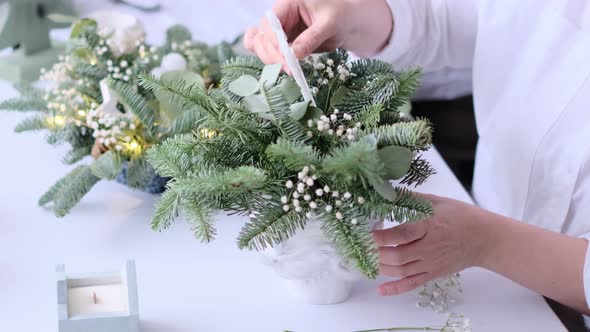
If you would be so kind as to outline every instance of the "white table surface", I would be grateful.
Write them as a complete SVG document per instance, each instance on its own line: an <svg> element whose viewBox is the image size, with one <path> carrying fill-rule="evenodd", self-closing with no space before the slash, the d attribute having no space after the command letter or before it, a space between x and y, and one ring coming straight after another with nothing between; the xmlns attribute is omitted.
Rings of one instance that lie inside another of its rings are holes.
<svg viewBox="0 0 590 332"><path fill-rule="evenodd" d="M157 233L150 230L149 223L155 197L141 192L134 192L114 182L100 182L69 216L58 221L50 211L36 206L37 199L53 182L65 174L70 168L59 163L66 147L56 149L44 144L43 133L15 135L12 130L22 115L14 113L0 113L0 150L3 154L0 172L0 331L23 332L56 331L56 313L55 264L64 263L67 270L74 272L95 272L116 270L129 258L136 259L142 332L235 331L279 332L286 329L301 332L338 332L403 325L438 325L446 318L427 309L415 308L416 294L408 294L396 297L379 297L376 290L379 281L363 281L358 284L351 299L343 304L328 306L313 306L300 303L288 297L282 281L253 253L239 252L234 240L245 219L220 215L218 219L219 238L213 244L203 245L194 239L184 222L179 221L167 232ZM453 307L453 311L463 313L471 319L474 331L561 331L565 329L541 297L495 274L479 269L470 269L464 273L462 280L464 292L462 301ZM216 1L214 5L224 7L223 16L215 17L207 7L213 6L210 1L169 1L180 7L147 16L150 40L162 40L164 27L178 21L188 22L197 35L210 42L232 38L249 24L255 24L263 11L273 1ZM468 201L469 197L435 150L426 154L439 172L420 190ZM0 100L15 94L6 82L0 82Z"/></svg>

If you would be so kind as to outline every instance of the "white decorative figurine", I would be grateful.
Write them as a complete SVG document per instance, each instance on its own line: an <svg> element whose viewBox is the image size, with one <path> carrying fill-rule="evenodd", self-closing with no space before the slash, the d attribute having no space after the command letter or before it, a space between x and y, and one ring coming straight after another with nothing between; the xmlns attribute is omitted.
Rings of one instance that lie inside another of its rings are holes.
<svg viewBox="0 0 590 332"><path fill-rule="evenodd" d="M58 265L56 269L57 273L58 317L58 332L139 332L139 324L138 302L135 265L133 261L128 261L124 270L116 273L88 274L66 274L64 265Z"/></svg>

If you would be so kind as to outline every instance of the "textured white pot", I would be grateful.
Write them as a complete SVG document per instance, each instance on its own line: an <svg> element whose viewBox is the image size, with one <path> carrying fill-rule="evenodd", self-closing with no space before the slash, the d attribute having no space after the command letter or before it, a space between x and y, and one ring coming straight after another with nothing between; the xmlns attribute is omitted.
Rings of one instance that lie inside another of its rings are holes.
<svg viewBox="0 0 590 332"><path fill-rule="evenodd" d="M292 296L306 303L320 305L336 304L346 301L350 296L354 283L361 278L360 273L349 267L332 246L329 240L325 237L321 228L321 222L311 218L307 223L305 230L300 230L290 239L264 252L267 264L273 267L277 274L286 281L288 290Z"/></svg>

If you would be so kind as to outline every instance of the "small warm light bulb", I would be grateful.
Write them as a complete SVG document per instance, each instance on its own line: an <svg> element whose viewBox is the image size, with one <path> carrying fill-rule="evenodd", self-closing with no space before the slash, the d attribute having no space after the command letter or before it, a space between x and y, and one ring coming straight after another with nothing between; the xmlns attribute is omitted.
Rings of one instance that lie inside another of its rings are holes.
<svg viewBox="0 0 590 332"><path fill-rule="evenodd" d="M205 138L209 138L210 139L215 137L217 133L215 130L211 130L204 128L205 129L201 129L200 132L201 136Z"/></svg>
<svg viewBox="0 0 590 332"><path fill-rule="evenodd" d="M129 146L130 148L130 149L134 150L138 148L139 146L139 145L136 141L132 141Z"/></svg>
<svg viewBox="0 0 590 332"><path fill-rule="evenodd" d="M86 112L84 110L80 110L76 113L78 113L78 115L82 116L86 116Z"/></svg>
<svg viewBox="0 0 590 332"><path fill-rule="evenodd" d="M53 119L54 124L57 125L63 125L65 122L65 120L63 116L55 116Z"/></svg>

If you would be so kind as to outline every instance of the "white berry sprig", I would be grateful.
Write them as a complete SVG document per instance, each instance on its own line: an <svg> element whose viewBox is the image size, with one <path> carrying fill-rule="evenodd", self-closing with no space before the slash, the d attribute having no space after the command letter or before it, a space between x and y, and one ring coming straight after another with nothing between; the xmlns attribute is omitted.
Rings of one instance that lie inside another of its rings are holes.
<svg viewBox="0 0 590 332"><path fill-rule="evenodd" d="M309 129L308 136L313 137L314 135L314 130L320 134L325 134L343 139L350 142L355 141L359 131L362 126L360 122L353 123L353 116L346 112L341 112L337 109L334 109L333 112L327 115L323 115L317 120L310 119L307 123Z"/></svg>
<svg viewBox="0 0 590 332"><path fill-rule="evenodd" d="M329 186L319 182L315 166L311 165L303 168L297 175L297 181L289 180L285 183L285 187L289 190L289 194L281 197L281 203L284 211L288 212L293 210L298 213L305 213L308 218L316 214L323 212L333 214L336 219L349 222L353 225L358 225L360 221L356 218L346 218L346 208L352 208L357 204L361 205L365 203L365 198L360 196L355 197L349 192L342 193L338 191L333 191Z"/></svg>

